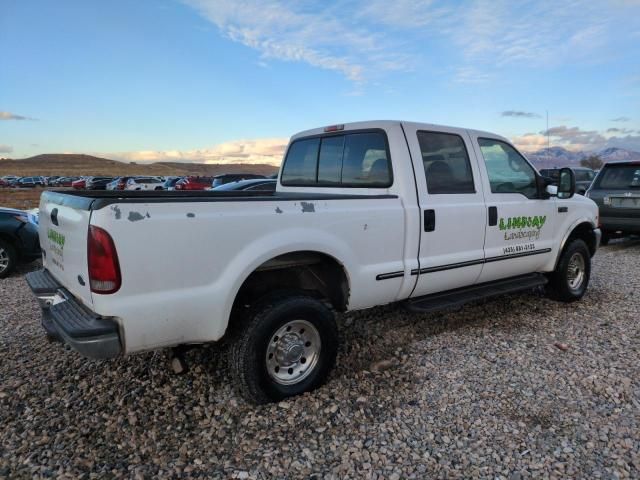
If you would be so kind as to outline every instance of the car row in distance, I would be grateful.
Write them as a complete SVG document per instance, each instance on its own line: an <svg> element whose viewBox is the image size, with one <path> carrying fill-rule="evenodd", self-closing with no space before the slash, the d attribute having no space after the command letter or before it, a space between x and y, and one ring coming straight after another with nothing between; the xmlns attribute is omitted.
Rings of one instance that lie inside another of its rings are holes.
<svg viewBox="0 0 640 480"><path fill-rule="evenodd" d="M4 278L10 274L17 264L22 262L27 263L35 260L40 257L40 249L38 231L38 217L31 213L20 210L5 208L0 208L0 279Z"/></svg>
<svg viewBox="0 0 640 480"><path fill-rule="evenodd" d="M262 175L246 173L235 173L212 176L200 176L196 175L182 176L54 176L47 177L39 176L20 177L9 175L0 178L0 187L14 187L18 188L39 187L71 187L78 190L166 190L191 191L210 190L232 183L248 180L257 180L256 184L242 184L227 188L225 190L269 190L270 187L263 186L274 184L274 178L268 178Z"/></svg>

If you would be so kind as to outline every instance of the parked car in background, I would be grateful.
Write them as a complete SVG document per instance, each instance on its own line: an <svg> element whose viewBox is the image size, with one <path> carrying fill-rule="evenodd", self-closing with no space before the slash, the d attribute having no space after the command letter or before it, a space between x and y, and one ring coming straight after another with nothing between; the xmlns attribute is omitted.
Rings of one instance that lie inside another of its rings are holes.
<svg viewBox="0 0 640 480"><path fill-rule="evenodd" d="M159 178L155 177L130 177L126 183L124 190L162 190L163 182Z"/></svg>
<svg viewBox="0 0 640 480"><path fill-rule="evenodd" d="M0 187L8 187L10 186L12 182L16 181L20 178L16 176L7 175L7 176L0 177Z"/></svg>
<svg viewBox="0 0 640 480"><path fill-rule="evenodd" d="M599 220L602 231L602 244L606 245L610 239L630 234L640 234L640 162L636 161L629 162L617 162L605 164L585 195L595 201L599 208Z"/></svg>
<svg viewBox="0 0 640 480"><path fill-rule="evenodd" d="M184 178L184 177L175 176L171 176L166 178L163 184L163 189L166 190L171 191L175 190L175 186L178 182Z"/></svg>
<svg viewBox="0 0 640 480"><path fill-rule="evenodd" d="M107 184L114 180L114 177L98 176L94 176L96 177L92 177L86 181L85 188L91 190L105 190Z"/></svg>
<svg viewBox="0 0 640 480"><path fill-rule="evenodd" d="M87 177L81 177L74 181L73 181L71 186L75 189L85 189Z"/></svg>
<svg viewBox="0 0 640 480"><path fill-rule="evenodd" d="M576 194L584 195L595 178L596 174L592 169L585 167L566 167L571 169L574 173L576 182ZM545 177L550 178L554 181L552 184L557 185L560 169L558 168L551 169L541 169L540 174Z"/></svg>
<svg viewBox="0 0 640 480"><path fill-rule="evenodd" d="M49 177L45 177L45 182L46 186L54 186L56 181L60 178L62 177L60 176L47 176Z"/></svg>
<svg viewBox="0 0 640 480"><path fill-rule="evenodd" d="M134 178L131 176L122 176L114 178L111 182L109 182L106 187L106 190L124 190L125 187L127 182L130 178Z"/></svg>
<svg viewBox="0 0 640 480"><path fill-rule="evenodd" d="M262 179L267 178L263 175L253 174L223 174L215 176L214 175L211 187L214 188L218 187L227 183L234 182L242 180L251 179Z"/></svg>
<svg viewBox="0 0 640 480"><path fill-rule="evenodd" d="M70 176L72 177L61 177L54 181L53 184L54 187L71 187L73 182L79 179L81 177L74 176Z"/></svg>
<svg viewBox="0 0 640 480"><path fill-rule="evenodd" d="M13 186L20 188L24 188L45 187L45 181L43 177L39 176L30 176L28 177L23 177L18 180Z"/></svg>
<svg viewBox="0 0 640 480"><path fill-rule="evenodd" d="M213 177L205 176L187 176L182 179L175 184L175 190L186 191L205 190L211 187L213 182Z"/></svg>
<svg viewBox="0 0 640 480"><path fill-rule="evenodd" d="M262 179L255 179L241 180L228 183L219 186L211 189L214 191L255 191L274 192L276 188L277 179L264 178Z"/></svg>
<svg viewBox="0 0 640 480"><path fill-rule="evenodd" d="M25 262L30 262L40 257L40 250L38 232L37 217L31 215L27 212L14 209L0 208L0 279L8 276L18 263Z"/></svg>

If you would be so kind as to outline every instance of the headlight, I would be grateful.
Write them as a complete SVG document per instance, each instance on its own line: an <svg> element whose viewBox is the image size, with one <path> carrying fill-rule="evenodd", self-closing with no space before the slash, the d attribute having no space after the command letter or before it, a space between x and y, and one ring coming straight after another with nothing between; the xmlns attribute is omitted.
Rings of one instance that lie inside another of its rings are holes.
<svg viewBox="0 0 640 480"><path fill-rule="evenodd" d="M606 205L611 205L611 198L608 196L604 196L603 200L603 204Z"/></svg>

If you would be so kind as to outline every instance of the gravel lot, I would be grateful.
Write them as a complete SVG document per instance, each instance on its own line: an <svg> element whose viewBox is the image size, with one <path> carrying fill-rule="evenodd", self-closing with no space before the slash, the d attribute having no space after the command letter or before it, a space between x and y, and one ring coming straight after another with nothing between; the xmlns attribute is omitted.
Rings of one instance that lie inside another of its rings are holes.
<svg viewBox="0 0 640 480"><path fill-rule="evenodd" d="M234 393L225 365L213 346L188 353L191 370L181 377L169 374L166 351L113 361L89 361L57 344L48 344L41 331L39 309L20 272L0 283L0 478L77 477L368 478L640 478L640 240L622 240L601 249L596 255L591 286L583 301L570 305L555 303L535 293L512 296L443 314L411 315L393 306L343 316L340 325L343 341L337 367L328 384L316 392L278 404L258 407L247 404Z"/></svg>

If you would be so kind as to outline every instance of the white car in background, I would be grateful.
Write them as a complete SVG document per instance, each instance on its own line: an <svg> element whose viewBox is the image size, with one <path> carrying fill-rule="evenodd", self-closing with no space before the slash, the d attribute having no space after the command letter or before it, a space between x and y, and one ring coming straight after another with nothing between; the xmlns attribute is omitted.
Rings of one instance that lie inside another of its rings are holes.
<svg viewBox="0 0 640 480"><path fill-rule="evenodd" d="M163 181L156 177L133 177L128 180L125 186L124 190L163 190Z"/></svg>

